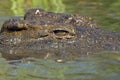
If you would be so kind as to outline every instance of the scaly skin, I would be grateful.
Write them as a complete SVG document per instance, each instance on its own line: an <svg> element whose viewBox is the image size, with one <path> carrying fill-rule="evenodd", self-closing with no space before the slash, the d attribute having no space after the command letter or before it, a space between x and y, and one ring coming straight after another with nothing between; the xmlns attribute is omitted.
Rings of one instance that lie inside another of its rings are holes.
<svg viewBox="0 0 120 80"><path fill-rule="evenodd" d="M93 18L77 15L78 14L73 15L69 14L57 13L48 12L41 9L30 9L32 10L28 10L24 17L24 20L18 19L10 19L6 21L5 22L2 27L0 35L0 45L1 47L0 51L5 58L10 59L17 59L25 57L35 57L47 59L58 60L56 59L69 60L74 60L79 59L79 56L83 55L87 55L96 53L104 51L120 51L120 34L113 32L101 29L92 19Z"/></svg>

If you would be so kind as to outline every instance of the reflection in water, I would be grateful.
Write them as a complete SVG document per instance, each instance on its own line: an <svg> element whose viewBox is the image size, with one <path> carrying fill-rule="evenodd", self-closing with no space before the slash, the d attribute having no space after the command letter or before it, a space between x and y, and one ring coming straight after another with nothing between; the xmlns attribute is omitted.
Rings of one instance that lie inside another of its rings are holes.
<svg viewBox="0 0 120 80"><path fill-rule="evenodd" d="M120 68L119 64L120 54L103 53L103 54L98 56L99 55L86 56L80 57L80 60L78 61L70 61L63 63L58 63L54 61L48 60L38 59L32 58L28 58L20 60L6 61L5 59L1 58L0 59L0 64L3 64L1 65L0 66L0 79L3 80L2 78L6 79L7 80L34 80L39 79L44 80L48 79L53 80L79 80L83 79L88 80L119 80L120 78L119 73L120 75ZM104 54L104 56L102 55Z"/></svg>
<svg viewBox="0 0 120 80"><path fill-rule="evenodd" d="M12 8L11 8L14 13L14 15L18 16L19 15L20 16L21 15L22 17L25 11L24 9L37 8L41 8L49 11L50 9L50 11L59 12L64 12L65 8L65 6L62 1L63 0L11 0L12 4Z"/></svg>
<svg viewBox="0 0 120 80"><path fill-rule="evenodd" d="M110 8L109 8L111 11L117 13L115 14L111 14L111 16L113 16L117 18L120 18L120 10L119 12L120 4L120 0L115 1L117 2L112 3Z"/></svg>

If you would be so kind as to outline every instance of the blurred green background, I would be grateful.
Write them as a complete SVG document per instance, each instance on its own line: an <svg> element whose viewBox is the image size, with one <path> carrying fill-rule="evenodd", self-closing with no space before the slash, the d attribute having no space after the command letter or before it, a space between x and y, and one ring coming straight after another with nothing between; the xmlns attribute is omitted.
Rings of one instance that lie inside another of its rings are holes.
<svg viewBox="0 0 120 80"><path fill-rule="evenodd" d="M89 16L94 18L96 22L104 28L107 29L118 32L120 32L120 26L119 28L120 22L120 9L119 11L120 5L120 0L0 0L0 17L9 18L15 16L23 16L25 12L29 9L34 8L41 8L46 10L49 11L62 13L66 13L79 14ZM1 23L2 24L5 19L0 19Z"/></svg>

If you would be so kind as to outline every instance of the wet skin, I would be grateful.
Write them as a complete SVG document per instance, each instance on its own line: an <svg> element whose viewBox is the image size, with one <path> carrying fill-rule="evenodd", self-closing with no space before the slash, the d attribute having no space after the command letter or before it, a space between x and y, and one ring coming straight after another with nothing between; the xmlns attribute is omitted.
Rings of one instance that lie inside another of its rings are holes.
<svg viewBox="0 0 120 80"><path fill-rule="evenodd" d="M93 19L90 17L83 16L75 14L73 15L69 14L57 13L48 12L41 9L30 9L24 16L24 20L16 18L5 21L2 27L0 35L0 44L1 48L0 51L5 58L10 59L17 59L25 57L34 57L48 59L57 60L55 59L70 60L74 60L79 59L79 56L84 55L89 55L100 52L107 51L120 51L120 34L113 32L101 29L96 23L94 23Z"/></svg>

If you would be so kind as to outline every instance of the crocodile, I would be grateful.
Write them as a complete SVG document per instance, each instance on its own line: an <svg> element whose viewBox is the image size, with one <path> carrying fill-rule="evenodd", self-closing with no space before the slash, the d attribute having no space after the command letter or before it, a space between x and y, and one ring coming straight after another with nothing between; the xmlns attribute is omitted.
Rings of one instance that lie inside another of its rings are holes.
<svg viewBox="0 0 120 80"><path fill-rule="evenodd" d="M5 21L2 26L0 33L0 53L1 51L3 57L7 59L19 59L28 57L32 57L45 59L49 59L61 61L66 60L75 60L79 59L80 56L85 55L90 55L99 53L105 51L120 51L120 34L118 33L102 29L99 25L97 25L91 17L83 16L82 16L78 14L69 14L59 13L49 12L42 9L29 9L25 14L23 18L12 18L8 20Z"/></svg>

